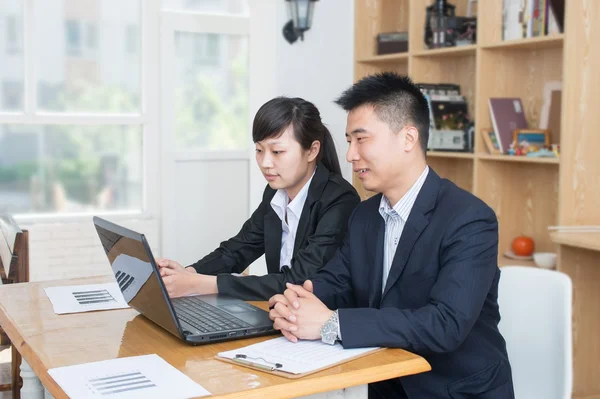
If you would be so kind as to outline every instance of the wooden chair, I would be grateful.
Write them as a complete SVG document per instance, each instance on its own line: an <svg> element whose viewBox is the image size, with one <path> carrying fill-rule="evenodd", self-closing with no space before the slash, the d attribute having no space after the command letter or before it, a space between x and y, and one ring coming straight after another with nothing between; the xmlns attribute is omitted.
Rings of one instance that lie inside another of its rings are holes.
<svg viewBox="0 0 600 399"><path fill-rule="evenodd" d="M11 216L6 214L0 214L0 277L3 284L20 283L29 281L29 257L28 234L28 230L21 230ZM22 382L20 375L21 356L13 345L11 348L12 355L11 368L11 382L0 384L0 391L12 391L12 399L19 399ZM0 340L2 345L9 345L10 341L4 331L0 331Z"/></svg>

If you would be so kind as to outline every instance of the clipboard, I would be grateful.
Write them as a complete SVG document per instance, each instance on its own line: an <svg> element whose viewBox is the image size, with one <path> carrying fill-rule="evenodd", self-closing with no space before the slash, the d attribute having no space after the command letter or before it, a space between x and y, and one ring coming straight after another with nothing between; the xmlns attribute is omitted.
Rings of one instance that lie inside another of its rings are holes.
<svg viewBox="0 0 600 399"><path fill-rule="evenodd" d="M235 354L234 358L220 356L219 354L214 356L215 359L224 362L249 368L255 370L290 379L298 379L351 361L375 353L387 349L383 347L371 348L364 348L364 351L355 355L333 363L308 371L300 373L296 373L284 370L284 364L270 361L267 356L257 357L252 357L243 353L246 346L236 350L228 351L223 353L240 352ZM319 341L317 344L321 344Z"/></svg>

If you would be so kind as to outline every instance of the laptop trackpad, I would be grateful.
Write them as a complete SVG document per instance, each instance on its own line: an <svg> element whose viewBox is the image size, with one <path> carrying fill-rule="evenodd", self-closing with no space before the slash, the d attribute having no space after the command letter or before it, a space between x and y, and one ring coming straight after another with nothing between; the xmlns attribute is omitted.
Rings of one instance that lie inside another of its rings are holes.
<svg viewBox="0 0 600 399"><path fill-rule="evenodd" d="M248 312L250 310L247 308L245 308L236 304L231 304L229 305L218 305L218 307L232 314Z"/></svg>
<svg viewBox="0 0 600 399"><path fill-rule="evenodd" d="M217 307L222 310L232 315L253 326L259 327L272 325L272 321L269 318L269 313L261 310L244 302L244 301L227 296L218 294L216 295L207 295L199 297L205 302Z"/></svg>
<svg viewBox="0 0 600 399"><path fill-rule="evenodd" d="M236 317L253 326L257 327L271 324L272 322L269 320L267 312L257 311L257 309L243 302L239 302L237 303L226 304L222 304L216 305L221 309Z"/></svg>

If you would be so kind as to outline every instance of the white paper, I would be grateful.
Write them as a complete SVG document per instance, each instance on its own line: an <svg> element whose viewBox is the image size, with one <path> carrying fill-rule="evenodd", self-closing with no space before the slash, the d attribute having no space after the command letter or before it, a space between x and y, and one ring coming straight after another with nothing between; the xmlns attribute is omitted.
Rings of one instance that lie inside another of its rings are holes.
<svg viewBox="0 0 600 399"><path fill-rule="evenodd" d="M377 347L350 349L344 349L341 344L329 345L319 341L308 341L302 340L297 343L290 342L284 337L280 337L234 350L219 353L218 355L225 358L234 359L236 355L241 354L246 356L245 360L249 362L269 367L273 367L277 363L282 364L277 370L295 374L299 374L308 372L327 367L351 358L378 349Z"/></svg>
<svg viewBox="0 0 600 399"><path fill-rule="evenodd" d="M45 288L46 294L52 303L56 314L76 313L101 310L129 308L128 304L126 303L120 290L116 282L110 283L85 285L63 286L49 287Z"/></svg>
<svg viewBox="0 0 600 399"><path fill-rule="evenodd" d="M158 398L189 398L210 395L208 391L172 366L156 354L142 356L128 357L51 369L47 371L71 399L88 398L98 398L125 399L142 398L147 399Z"/></svg>

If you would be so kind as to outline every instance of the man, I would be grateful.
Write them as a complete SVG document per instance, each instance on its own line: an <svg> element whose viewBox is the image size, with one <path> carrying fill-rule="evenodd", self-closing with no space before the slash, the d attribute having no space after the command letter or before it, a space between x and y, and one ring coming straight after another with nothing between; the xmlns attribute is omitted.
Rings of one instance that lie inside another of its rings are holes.
<svg viewBox="0 0 600 399"><path fill-rule="evenodd" d="M289 340L320 339L329 344L339 340L345 348L378 346L403 348L426 357L432 368L429 372L369 385L369 398L452 398L505 399L514 397L510 366L504 340L497 327L500 318L497 300L500 271L497 265L498 227L495 213L482 201L439 176L426 163L429 120L427 100L409 78L392 73L382 73L364 78L345 91L336 102L348 112L346 137L349 144L347 158L366 189L380 194L362 202L349 218L349 231L344 244L327 265L301 287L289 284L285 294L270 298L271 314L274 324Z"/></svg>

